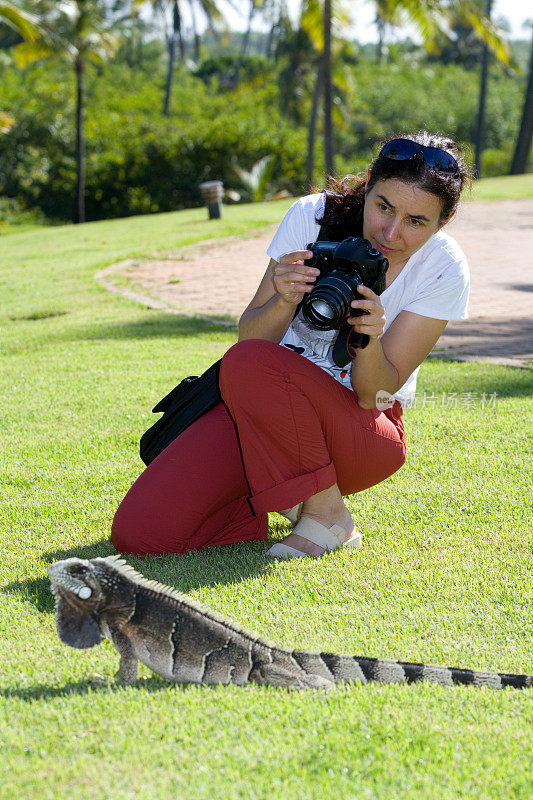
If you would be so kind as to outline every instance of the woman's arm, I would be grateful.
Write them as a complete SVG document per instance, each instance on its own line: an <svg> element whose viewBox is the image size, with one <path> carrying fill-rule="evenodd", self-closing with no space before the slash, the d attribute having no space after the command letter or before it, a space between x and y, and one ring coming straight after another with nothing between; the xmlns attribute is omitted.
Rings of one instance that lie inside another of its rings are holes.
<svg viewBox="0 0 533 800"><path fill-rule="evenodd" d="M263 339L278 343L281 341L294 316L297 306L306 293L310 292L319 270L305 266L301 260L311 257L312 253L306 250L293 252L282 256L279 263L271 259L263 278L254 297L241 316L239 323L239 341L252 338Z"/></svg>
<svg viewBox="0 0 533 800"><path fill-rule="evenodd" d="M358 291L367 299L352 302L352 306L364 309L369 313L363 316L349 318L356 331L369 335L369 343L366 348L357 351L357 355L352 364L351 378L353 387L358 396L359 405L364 408L371 409L376 407L376 395L381 389L393 394L401 388L409 376L426 358L444 331L448 321L426 317L407 311L400 312L385 333L381 336L385 322L385 313L379 297L368 288L359 286Z"/></svg>

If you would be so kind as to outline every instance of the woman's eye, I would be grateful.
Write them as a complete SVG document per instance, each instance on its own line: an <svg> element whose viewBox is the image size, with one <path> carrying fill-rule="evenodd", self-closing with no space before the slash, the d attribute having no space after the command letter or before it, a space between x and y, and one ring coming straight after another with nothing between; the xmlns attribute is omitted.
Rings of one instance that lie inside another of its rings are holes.
<svg viewBox="0 0 533 800"><path fill-rule="evenodd" d="M417 227L421 225L421 220L415 218L411 218L411 224L415 227Z"/></svg>

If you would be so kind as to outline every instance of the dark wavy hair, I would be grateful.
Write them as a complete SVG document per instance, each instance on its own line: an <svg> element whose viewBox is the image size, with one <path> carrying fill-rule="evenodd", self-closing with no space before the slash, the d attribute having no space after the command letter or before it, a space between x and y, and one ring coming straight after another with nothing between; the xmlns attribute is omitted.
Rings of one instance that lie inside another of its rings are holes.
<svg viewBox="0 0 533 800"><path fill-rule="evenodd" d="M463 188L471 183L471 171L464 158L462 150L456 142L449 138L422 131L415 134L399 135L392 136L381 144L380 153L370 166L368 176L362 173L339 180L329 179L324 216L316 221L324 227L330 241L339 241L349 235L363 235L363 211L366 192L378 181L394 178L436 195L441 202L441 221L445 220L456 210ZM440 172L428 166L420 154L406 160L392 160L381 156L381 149L387 142L397 138L405 138L427 146L440 148L453 155L460 167L457 175Z"/></svg>

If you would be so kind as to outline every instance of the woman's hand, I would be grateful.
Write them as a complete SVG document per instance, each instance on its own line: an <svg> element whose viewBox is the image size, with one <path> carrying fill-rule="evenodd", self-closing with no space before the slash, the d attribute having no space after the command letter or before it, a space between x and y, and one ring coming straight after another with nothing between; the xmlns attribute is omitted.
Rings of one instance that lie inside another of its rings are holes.
<svg viewBox="0 0 533 800"><path fill-rule="evenodd" d="M351 302L351 307L361 309L365 312L362 316L351 316L346 319L352 325L355 331L368 335L372 339L378 339L383 333L384 327L386 322L385 311L381 303L380 297L369 288L363 285L358 285L358 291L365 299L355 300Z"/></svg>
<svg viewBox="0 0 533 800"><path fill-rule="evenodd" d="M281 256L280 262L274 267L272 279L275 290L288 304L296 306L303 299L304 295L312 290L316 277L320 274L320 270L303 264L303 260L311 258L313 254L310 250L292 252Z"/></svg>

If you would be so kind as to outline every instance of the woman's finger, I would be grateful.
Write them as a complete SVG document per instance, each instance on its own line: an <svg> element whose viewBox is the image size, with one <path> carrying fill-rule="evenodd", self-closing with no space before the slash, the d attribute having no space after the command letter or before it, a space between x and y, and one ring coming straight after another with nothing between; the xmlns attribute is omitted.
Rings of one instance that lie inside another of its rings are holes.
<svg viewBox="0 0 533 800"><path fill-rule="evenodd" d="M282 266L281 264L274 268L274 274L279 275L283 275L296 273L300 276L313 276L313 279L321 273L317 268L306 267L305 265L296 264L291 262L292 263Z"/></svg>
<svg viewBox="0 0 533 800"><path fill-rule="evenodd" d="M299 276L294 274L290 274L286 276L275 276L274 283L280 285L291 285L312 286L314 282L314 279L309 277Z"/></svg>
<svg viewBox="0 0 533 800"><path fill-rule="evenodd" d="M298 261L302 261L310 258L314 255L311 251L307 250L301 251L295 251L285 254L280 257L280 263L294 263Z"/></svg>
<svg viewBox="0 0 533 800"><path fill-rule="evenodd" d="M383 310L383 308L378 301L370 300L355 300L350 303L352 308L364 309L373 312L371 311Z"/></svg>
<svg viewBox="0 0 533 800"><path fill-rule="evenodd" d="M358 293L362 294L364 297L376 300L379 300L379 297L374 291L362 284L357 287Z"/></svg>

